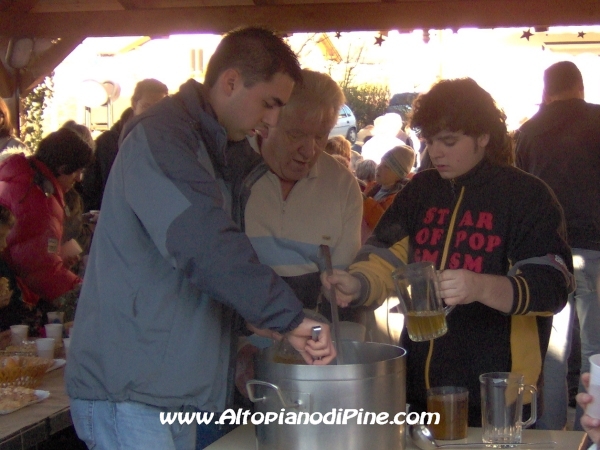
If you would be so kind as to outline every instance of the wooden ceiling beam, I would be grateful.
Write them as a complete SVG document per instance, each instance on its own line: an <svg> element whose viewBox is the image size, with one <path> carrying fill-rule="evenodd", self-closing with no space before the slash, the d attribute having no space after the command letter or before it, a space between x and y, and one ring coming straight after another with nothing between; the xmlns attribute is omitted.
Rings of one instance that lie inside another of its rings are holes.
<svg viewBox="0 0 600 450"><path fill-rule="evenodd" d="M551 2L540 0L474 0L406 1L400 0L393 3L343 3L214 7L201 7L58 13L9 13L0 15L0 35L29 35L38 37L160 35L206 32L211 33L222 33L237 26L249 24L262 24L283 32L364 31L369 30L426 28L433 29L472 27L488 28L501 27L533 27L537 25L590 25L600 23L600 2L588 0L555 0Z"/></svg>
<svg viewBox="0 0 600 450"><path fill-rule="evenodd" d="M35 60L30 63L22 73L20 79L20 87L21 95L25 96L56 68L56 66L66 58L84 39L83 37L70 37L63 38L43 53L37 56Z"/></svg>
<svg viewBox="0 0 600 450"><path fill-rule="evenodd" d="M10 97L14 94L15 88L15 79L14 75L10 74L7 69L4 65L0 63L0 97L6 98Z"/></svg>
<svg viewBox="0 0 600 450"><path fill-rule="evenodd" d="M133 10L140 9L144 7L143 1L139 0L118 0L118 3L122 5L124 9L129 10Z"/></svg>
<svg viewBox="0 0 600 450"><path fill-rule="evenodd" d="M14 70L10 68L6 63L5 55L6 55L10 39L7 37L0 37L0 97L8 98L14 95L15 88L16 84L15 79L16 79L15 75Z"/></svg>
<svg viewBox="0 0 600 450"><path fill-rule="evenodd" d="M0 12L27 12L32 10L39 0L0 0Z"/></svg>
<svg viewBox="0 0 600 450"><path fill-rule="evenodd" d="M253 3L257 6L275 5L276 4L276 0L253 0Z"/></svg>

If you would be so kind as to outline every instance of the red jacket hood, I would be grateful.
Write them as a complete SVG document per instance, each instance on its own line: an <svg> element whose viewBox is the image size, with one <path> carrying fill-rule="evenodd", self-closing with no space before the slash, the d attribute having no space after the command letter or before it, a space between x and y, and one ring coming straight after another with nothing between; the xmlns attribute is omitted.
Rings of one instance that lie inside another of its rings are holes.
<svg viewBox="0 0 600 450"><path fill-rule="evenodd" d="M32 163L42 175L50 181L54 189L55 195L61 206L64 207L64 193L56 178L50 169L43 163L32 156L26 157L22 152L9 157L0 164L0 181L12 183L19 183L28 184L32 182L35 172Z"/></svg>

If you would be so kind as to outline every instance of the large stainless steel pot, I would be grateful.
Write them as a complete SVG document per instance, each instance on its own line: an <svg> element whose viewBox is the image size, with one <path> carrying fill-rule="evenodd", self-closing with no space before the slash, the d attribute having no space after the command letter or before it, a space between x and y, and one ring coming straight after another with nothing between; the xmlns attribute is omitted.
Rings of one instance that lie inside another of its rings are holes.
<svg viewBox="0 0 600 450"><path fill-rule="evenodd" d="M344 365L315 366L277 363L273 362L274 347L261 351L255 367L256 379L248 381L247 385L251 400L255 402L255 413L275 413L279 416L275 423L259 424L256 428L257 450L312 450L319 448L326 450L376 450L405 449L405 426L396 424L364 424L366 413L388 413L390 423L398 413L406 411L405 381L405 349L387 344L342 341L346 361ZM319 414L333 419L335 411L338 422L345 412L353 409L361 414L363 424L357 423L358 416L348 420L346 424L303 424L307 416L319 421ZM305 412L301 425L284 424L289 412Z"/></svg>

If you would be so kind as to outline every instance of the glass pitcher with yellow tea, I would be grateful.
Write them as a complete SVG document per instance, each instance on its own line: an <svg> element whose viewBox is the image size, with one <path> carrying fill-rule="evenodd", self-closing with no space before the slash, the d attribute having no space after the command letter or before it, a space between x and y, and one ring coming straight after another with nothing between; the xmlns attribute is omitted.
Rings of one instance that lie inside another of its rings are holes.
<svg viewBox="0 0 600 450"><path fill-rule="evenodd" d="M392 275L400 303L399 307L405 318L405 323L410 339L414 341L424 341L443 336L447 331L446 315L454 308L445 305L439 294L437 274L433 263L424 261L405 265L395 270Z"/></svg>

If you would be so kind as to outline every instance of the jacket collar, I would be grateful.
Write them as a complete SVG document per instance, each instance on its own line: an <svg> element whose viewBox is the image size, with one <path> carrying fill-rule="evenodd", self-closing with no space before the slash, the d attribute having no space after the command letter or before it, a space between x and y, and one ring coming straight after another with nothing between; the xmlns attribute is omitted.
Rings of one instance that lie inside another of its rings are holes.
<svg viewBox="0 0 600 450"><path fill-rule="evenodd" d="M476 166L466 173L458 177L448 181L453 184L459 186L466 186L466 187L482 185L488 182L491 173L493 173L496 167L495 165L491 163L485 156Z"/></svg>
<svg viewBox="0 0 600 450"><path fill-rule="evenodd" d="M33 156L27 158L33 170L33 181L44 193L48 197L55 196L62 208L65 206L64 199L64 193L55 176L49 168L42 162Z"/></svg>
<svg viewBox="0 0 600 450"><path fill-rule="evenodd" d="M198 131L206 147L206 149L216 169L222 172L222 169L227 163L225 155L225 150L228 144L226 132L224 128L220 125L217 119L216 114L208 101L207 89L206 86L192 79L190 79L180 87L179 91L174 97L180 101L190 118L190 123L192 127Z"/></svg>

